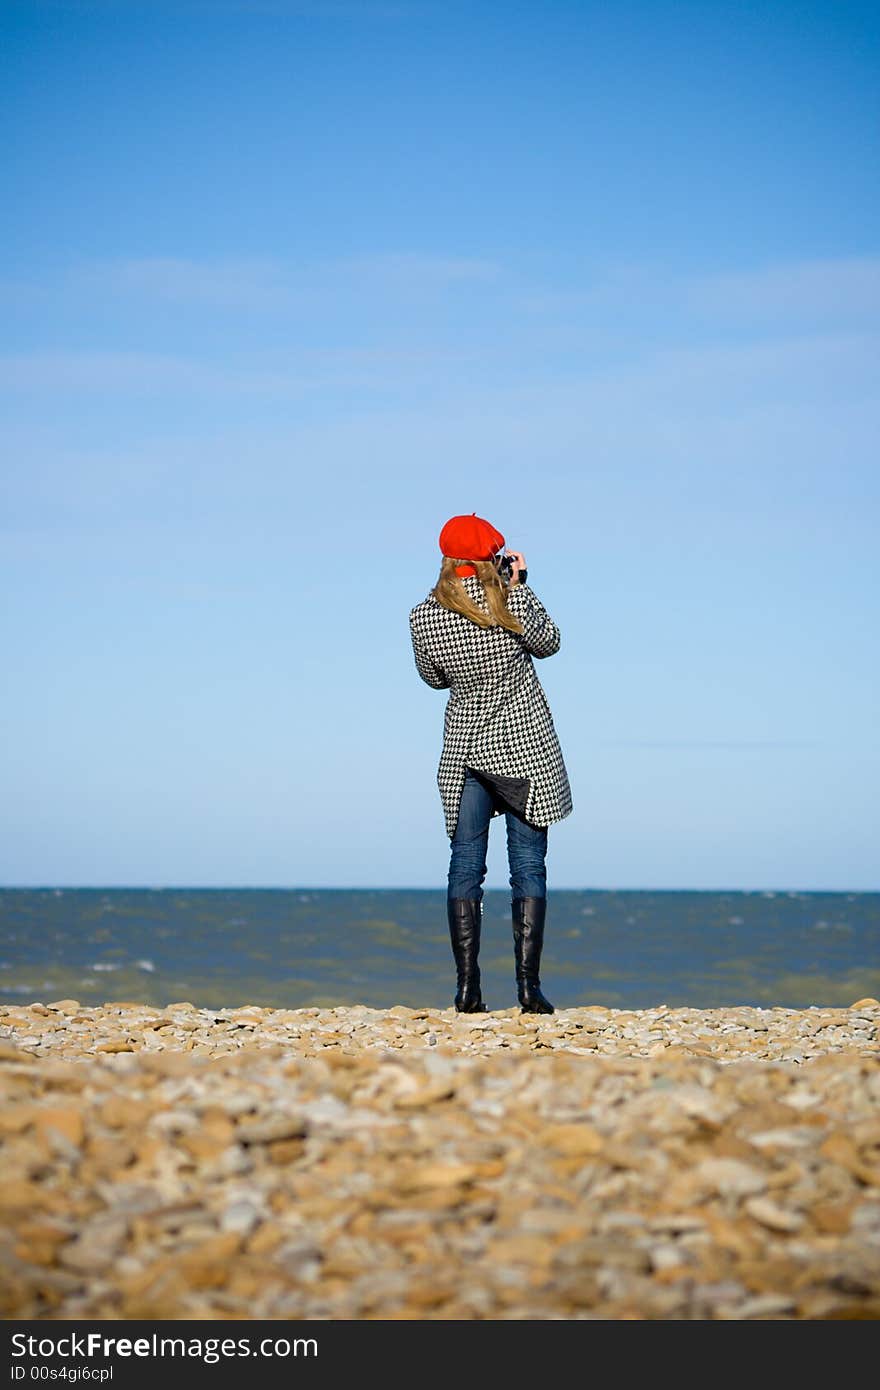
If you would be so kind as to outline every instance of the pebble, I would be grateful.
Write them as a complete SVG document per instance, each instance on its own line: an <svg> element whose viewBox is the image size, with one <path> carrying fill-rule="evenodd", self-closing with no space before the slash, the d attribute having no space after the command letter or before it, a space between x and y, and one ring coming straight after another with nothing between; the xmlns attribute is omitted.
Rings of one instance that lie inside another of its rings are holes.
<svg viewBox="0 0 880 1390"><path fill-rule="evenodd" d="M160 1009L135 1002L89 1007L67 1000L0 1006L0 1124L5 1182L0 1193L0 1315L14 1319L389 1319L873 1319L880 1310L880 1002L862 998L850 1008L611 1009L597 1004L536 1017L508 1009L476 1017L416 1008L205 1009L185 1000Z"/></svg>

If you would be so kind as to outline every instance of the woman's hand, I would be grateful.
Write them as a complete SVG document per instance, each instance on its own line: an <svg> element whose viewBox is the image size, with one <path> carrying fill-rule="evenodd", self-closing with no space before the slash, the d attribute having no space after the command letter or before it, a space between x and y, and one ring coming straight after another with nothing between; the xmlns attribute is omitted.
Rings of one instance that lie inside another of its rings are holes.
<svg viewBox="0 0 880 1390"><path fill-rule="evenodd" d="M513 559L513 566L510 583L510 587L514 587L519 583L518 575L520 570L526 571L527 567L525 556L522 552L509 551L505 552Z"/></svg>

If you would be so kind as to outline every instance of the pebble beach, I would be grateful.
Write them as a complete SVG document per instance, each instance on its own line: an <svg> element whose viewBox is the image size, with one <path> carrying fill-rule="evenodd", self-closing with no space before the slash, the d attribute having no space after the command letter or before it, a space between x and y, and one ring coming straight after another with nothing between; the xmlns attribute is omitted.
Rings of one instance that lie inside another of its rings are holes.
<svg viewBox="0 0 880 1390"><path fill-rule="evenodd" d="M510 1008L476 1016L428 1008L204 1009L184 1000L161 1008L134 1002L84 1006L74 999L0 1007L0 1140L3 1150L0 1306L5 1319L872 1319L880 1317L880 1002L866 997L848 1007L619 1010L595 1005L535 1017Z"/></svg>

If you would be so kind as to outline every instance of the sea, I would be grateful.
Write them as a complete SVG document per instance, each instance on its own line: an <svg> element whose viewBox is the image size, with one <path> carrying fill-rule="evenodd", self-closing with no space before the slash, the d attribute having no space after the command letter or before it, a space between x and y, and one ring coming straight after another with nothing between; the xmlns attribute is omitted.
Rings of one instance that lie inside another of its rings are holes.
<svg viewBox="0 0 880 1390"><path fill-rule="evenodd" d="M448 1008L456 988L443 889L213 888L43 888L0 888L0 1003L48 1003L65 998L88 1004L134 1001L162 1007L180 1001L211 1010L253 1004L281 1009L349 1005ZM597 1004L615 1008L764 1006L846 1006L865 996L880 997L880 892L550 890L541 976L543 990L558 1008ZM509 891L487 889L484 894L481 963L483 996L491 1010L516 1006Z"/></svg>

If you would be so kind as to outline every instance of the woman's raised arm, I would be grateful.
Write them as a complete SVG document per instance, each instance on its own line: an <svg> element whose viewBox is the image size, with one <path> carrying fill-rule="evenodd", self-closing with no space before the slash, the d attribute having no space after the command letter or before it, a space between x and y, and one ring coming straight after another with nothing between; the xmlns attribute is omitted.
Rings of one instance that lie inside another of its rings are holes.
<svg viewBox="0 0 880 1390"><path fill-rule="evenodd" d="M555 654L560 648L561 638L559 628L553 621L533 590L526 584L518 584L510 588L508 595L508 607L513 614L520 619L523 626L522 641L529 653L537 658L542 659Z"/></svg>

